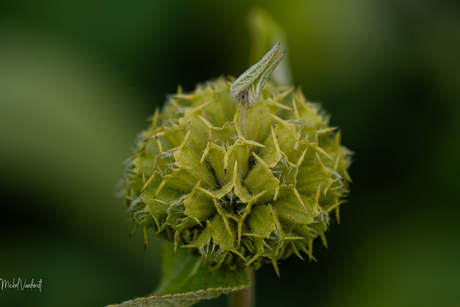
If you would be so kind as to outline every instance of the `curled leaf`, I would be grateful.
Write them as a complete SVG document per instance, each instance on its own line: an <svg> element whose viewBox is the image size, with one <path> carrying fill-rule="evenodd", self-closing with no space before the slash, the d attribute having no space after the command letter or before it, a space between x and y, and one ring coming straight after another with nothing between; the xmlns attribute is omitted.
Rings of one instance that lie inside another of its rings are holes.
<svg viewBox="0 0 460 307"><path fill-rule="evenodd" d="M230 95L233 101L237 103L241 100L243 104L249 107L255 106L257 103L262 90L270 75L284 57L285 51L278 53L279 43L277 43L263 56L261 60L252 66L247 70L234 82L230 88Z"/></svg>

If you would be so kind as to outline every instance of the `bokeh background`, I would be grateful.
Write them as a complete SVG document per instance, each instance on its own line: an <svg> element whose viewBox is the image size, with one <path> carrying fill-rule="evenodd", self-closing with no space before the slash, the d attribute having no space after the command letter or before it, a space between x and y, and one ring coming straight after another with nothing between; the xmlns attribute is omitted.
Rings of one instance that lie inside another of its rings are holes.
<svg viewBox="0 0 460 307"><path fill-rule="evenodd" d="M460 2L447 0L374 0L225 1L134 0L130 1L22 1L2 0L0 8L0 278L43 279L43 292L7 290L0 291L0 306L102 306L145 295L156 287L160 275L159 254L161 242L151 238L148 250L144 253L141 233L128 238L132 225L119 200L114 197L114 187L122 171L121 162L130 155L136 134L147 126L146 118L181 84L186 92L193 90L196 84L222 74L240 75L249 65L251 38L247 23L248 12L255 5L263 7L285 29L294 83L301 86L309 100L320 102L331 115L331 125L340 127L343 133L343 143L356 153L350 172L353 181L351 198L341 209L341 224L334 223L328 236L329 251L316 242L315 255L318 261L310 263L293 258L280 262L281 279L269 265L257 272L257 306L460 306L460 196ZM225 306L226 298L222 297L196 306Z"/></svg>

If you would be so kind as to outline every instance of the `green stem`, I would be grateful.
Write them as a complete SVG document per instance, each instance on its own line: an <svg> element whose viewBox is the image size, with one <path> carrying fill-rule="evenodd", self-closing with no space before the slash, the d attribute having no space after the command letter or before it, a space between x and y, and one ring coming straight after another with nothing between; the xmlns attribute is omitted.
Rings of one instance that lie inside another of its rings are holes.
<svg viewBox="0 0 460 307"><path fill-rule="evenodd" d="M234 292L229 295L229 307L255 307L255 273L253 267L247 267L245 270L251 282L251 286L240 291Z"/></svg>
<svg viewBox="0 0 460 307"><path fill-rule="evenodd" d="M249 106L243 101L241 104L239 118L238 123L240 126L241 131L243 135L243 137L247 138L247 130L248 112Z"/></svg>

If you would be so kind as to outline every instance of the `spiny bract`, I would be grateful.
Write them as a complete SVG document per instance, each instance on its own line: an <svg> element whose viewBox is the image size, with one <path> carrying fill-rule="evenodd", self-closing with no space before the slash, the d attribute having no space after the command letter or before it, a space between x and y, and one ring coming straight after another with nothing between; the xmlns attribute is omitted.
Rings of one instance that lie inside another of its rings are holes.
<svg viewBox="0 0 460 307"><path fill-rule="evenodd" d="M123 184L122 195L135 224L143 227L145 239L150 228L158 236L174 242L175 248L189 248L194 253L203 257L205 263L214 270L225 264L235 269L251 265L257 269L264 263L272 263L278 273L276 261L303 251L312 259L312 241L320 235L325 245L324 235L330 220L329 213L335 209L338 216L341 199L348 192L350 152L340 144L340 132L329 126L328 119L315 104L308 102L300 90L294 91L292 87L279 87L268 81L257 104L248 110L246 132L242 132L238 121L239 109L229 96L231 81L221 78L199 86L190 94L177 93L171 96L161 113L156 109L150 128L142 132L140 140L133 156L129 159Z"/></svg>

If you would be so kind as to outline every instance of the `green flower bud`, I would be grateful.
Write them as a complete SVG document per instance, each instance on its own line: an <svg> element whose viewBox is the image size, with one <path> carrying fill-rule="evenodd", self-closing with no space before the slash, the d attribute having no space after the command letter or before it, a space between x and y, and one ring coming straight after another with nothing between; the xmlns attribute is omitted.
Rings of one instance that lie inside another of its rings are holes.
<svg viewBox="0 0 460 307"><path fill-rule="evenodd" d="M347 193L350 180L347 170L351 162L349 150L340 144L340 132L329 126L329 120L317 105L307 101L300 89L276 85L265 80L248 96L234 91L232 97L241 100L237 106L228 93L233 82L221 77L198 86L192 93L184 94L179 87L177 94L171 96L161 112L157 109L151 119L152 123L148 129L142 132L133 156L129 159L123 183L122 196L135 225L144 228L145 241L149 230L153 230L155 235L174 242L174 253L177 248L188 248L191 252L204 258L206 264L214 271L224 264L237 270L250 265L257 269L264 263L272 263L278 274L277 261L295 254L302 259L300 252L304 252L311 260L313 240L319 236L326 245L324 234L330 222L329 212L335 211L339 220L339 207ZM279 62L282 58L271 49L271 56ZM239 115L245 109L247 120ZM245 105L245 99L251 102L252 107Z"/></svg>

